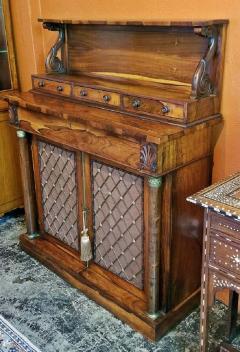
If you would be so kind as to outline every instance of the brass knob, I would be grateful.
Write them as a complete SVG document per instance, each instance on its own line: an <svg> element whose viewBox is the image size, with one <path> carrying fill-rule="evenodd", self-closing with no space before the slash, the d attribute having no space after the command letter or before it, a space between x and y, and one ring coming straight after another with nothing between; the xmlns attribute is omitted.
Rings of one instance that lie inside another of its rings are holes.
<svg viewBox="0 0 240 352"><path fill-rule="evenodd" d="M164 105L161 110L163 112L161 113L165 113L164 114L169 112L170 110L168 106L166 105Z"/></svg>
<svg viewBox="0 0 240 352"><path fill-rule="evenodd" d="M57 86L57 91L62 92L63 91L63 87L61 86Z"/></svg>
<svg viewBox="0 0 240 352"><path fill-rule="evenodd" d="M138 99L134 99L132 102L132 107L135 108L139 108L141 105L141 101Z"/></svg>
<svg viewBox="0 0 240 352"><path fill-rule="evenodd" d="M86 90L82 89L80 92L80 96L85 97L83 96L87 96L87 94L88 94Z"/></svg>
<svg viewBox="0 0 240 352"><path fill-rule="evenodd" d="M42 80L38 82L38 87L41 88L45 86L45 82Z"/></svg>
<svg viewBox="0 0 240 352"><path fill-rule="evenodd" d="M103 95L103 98L104 102L109 102L111 99L112 98L108 95Z"/></svg>

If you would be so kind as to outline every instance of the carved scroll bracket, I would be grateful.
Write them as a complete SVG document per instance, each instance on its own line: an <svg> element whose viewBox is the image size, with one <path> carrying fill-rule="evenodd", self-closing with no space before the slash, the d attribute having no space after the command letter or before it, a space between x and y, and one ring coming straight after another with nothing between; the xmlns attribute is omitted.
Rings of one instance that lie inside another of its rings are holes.
<svg viewBox="0 0 240 352"><path fill-rule="evenodd" d="M214 86L209 76L209 65L215 54L217 49L218 33L216 26L210 26L208 27L197 28L193 31L198 35L208 38L208 49L204 57L200 61L193 78L192 85L192 91L191 98L197 98L210 95L214 93Z"/></svg>
<svg viewBox="0 0 240 352"><path fill-rule="evenodd" d="M153 172L156 172L157 168L157 145L156 145L153 143L146 143L141 146L140 155L140 168L146 170Z"/></svg>
<svg viewBox="0 0 240 352"><path fill-rule="evenodd" d="M57 56L60 49L62 49L64 43L65 37L64 29L64 25L59 23L44 22L42 27L51 31L58 31L59 33L57 41L55 43L50 50L46 59L45 64L46 69L48 73L52 72L63 73L65 72L64 64L62 60L62 57L61 59Z"/></svg>

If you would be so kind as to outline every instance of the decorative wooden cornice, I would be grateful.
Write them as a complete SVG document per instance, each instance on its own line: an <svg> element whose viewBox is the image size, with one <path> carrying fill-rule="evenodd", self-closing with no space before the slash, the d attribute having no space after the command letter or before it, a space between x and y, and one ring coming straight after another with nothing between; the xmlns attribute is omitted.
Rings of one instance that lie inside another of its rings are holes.
<svg viewBox="0 0 240 352"><path fill-rule="evenodd" d="M64 25L59 23L44 22L42 27L51 31L58 31L59 33L57 41L55 43L50 50L46 59L45 63L46 69L48 73L55 72L60 73L64 73L65 71L64 64L62 60L57 55L59 50L62 49L64 43L65 37L64 29Z"/></svg>
<svg viewBox="0 0 240 352"><path fill-rule="evenodd" d="M217 45L218 35L217 27L213 25L214 26L203 27L194 29L194 32L198 35L208 38L209 43L208 46L208 50L204 57L200 61L195 73L193 77L192 86L192 91L191 98L197 98L201 97L208 96L214 93L214 86L209 76L209 65L215 54L217 49Z"/></svg>

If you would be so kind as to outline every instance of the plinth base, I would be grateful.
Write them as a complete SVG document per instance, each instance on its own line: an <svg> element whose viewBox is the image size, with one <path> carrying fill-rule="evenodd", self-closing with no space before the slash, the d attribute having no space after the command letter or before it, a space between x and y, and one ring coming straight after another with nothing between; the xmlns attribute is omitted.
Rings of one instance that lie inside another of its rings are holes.
<svg viewBox="0 0 240 352"><path fill-rule="evenodd" d="M88 268L71 252L64 248L43 238L29 239L27 235L20 235L20 245L22 249L48 267L72 285L80 290L87 296L111 312L118 318L130 325L134 329L138 331L148 338L155 341L165 334L197 306L200 302L200 289L196 290L193 294L172 310L166 313L161 313L157 319L151 319L144 309L144 307L138 298L129 292L123 289L119 289L116 284L107 280L106 276L102 276L93 270L92 265ZM114 292L114 296L111 296L110 292ZM113 286L117 286L115 291ZM111 290L108 289L111 284Z"/></svg>

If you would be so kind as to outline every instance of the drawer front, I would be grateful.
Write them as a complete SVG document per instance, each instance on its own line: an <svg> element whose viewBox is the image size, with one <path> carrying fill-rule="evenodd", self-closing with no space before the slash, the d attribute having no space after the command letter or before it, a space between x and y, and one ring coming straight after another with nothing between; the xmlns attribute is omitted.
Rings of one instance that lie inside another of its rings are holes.
<svg viewBox="0 0 240 352"><path fill-rule="evenodd" d="M226 217L226 216L214 213L212 213L211 218L211 228L215 230L223 232L223 233L232 238L240 242L240 222L236 220L229 218Z"/></svg>
<svg viewBox="0 0 240 352"><path fill-rule="evenodd" d="M39 90L57 94L66 96L70 96L71 94L71 85L66 83L58 82L44 79L34 78L33 82L34 88Z"/></svg>
<svg viewBox="0 0 240 352"><path fill-rule="evenodd" d="M96 102L108 105L116 106L120 106L120 95L116 93L109 92L96 89L78 86L73 87L73 94L74 98L75 98L88 101Z"/></svg>
<svg viewBox="0 0 240 352"><path fill-rule="evenodd" d="M163 102L149 99L136 97L124 96L123 99L123 103L124 109L129 111L136 112L145 113L153 115L158 115L162 117L164 116L166 117L170 117L178 119L183 119L184 117L184 113L183 106Z"/></svg>
<svg viewBox="0 0 240 352"><path fill-rule="evenodd" d="M219 236L219 233L213 232L211 233L210 246L210 262L214 262L214 264L234 273L239 275L240 273L240 246L236 245L237 244L231 241L225 241L226 237L223 237Z"/></svg>

